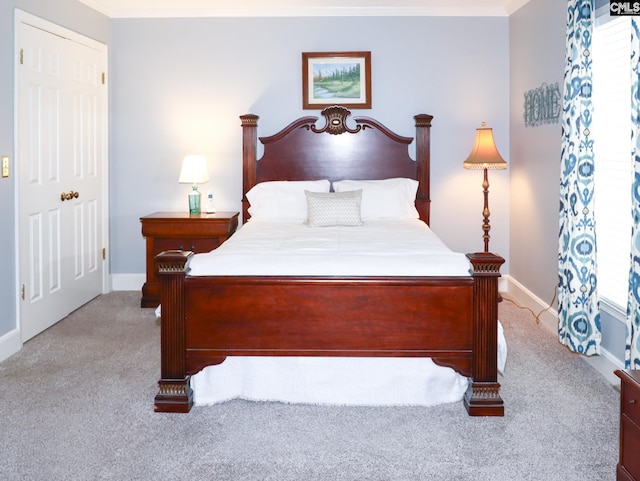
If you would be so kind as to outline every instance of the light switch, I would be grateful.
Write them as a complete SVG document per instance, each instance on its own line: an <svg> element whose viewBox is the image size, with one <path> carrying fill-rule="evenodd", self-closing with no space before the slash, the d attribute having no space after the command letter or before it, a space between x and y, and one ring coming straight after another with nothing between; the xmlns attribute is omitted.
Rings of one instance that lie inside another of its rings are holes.
<svg viewBox="0 0 640 481"><path fill-rule="evenodd" d="M2 177L4 178L9 177L9 157L7 156L2 156Z"/></svg>

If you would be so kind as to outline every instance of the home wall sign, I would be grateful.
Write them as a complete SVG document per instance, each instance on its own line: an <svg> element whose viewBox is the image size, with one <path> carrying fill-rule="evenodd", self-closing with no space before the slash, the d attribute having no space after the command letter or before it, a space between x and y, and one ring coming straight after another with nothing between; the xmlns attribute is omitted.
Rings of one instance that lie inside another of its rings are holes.
<svg viewBox="0 0 640 481"><path fill-rule="evenodd" d="M558 82L550 85L543 83L540 87L525 92L524 97L524 121L526 127L535 127L543 124L558 123L561 110L561 95Z"/></svg>

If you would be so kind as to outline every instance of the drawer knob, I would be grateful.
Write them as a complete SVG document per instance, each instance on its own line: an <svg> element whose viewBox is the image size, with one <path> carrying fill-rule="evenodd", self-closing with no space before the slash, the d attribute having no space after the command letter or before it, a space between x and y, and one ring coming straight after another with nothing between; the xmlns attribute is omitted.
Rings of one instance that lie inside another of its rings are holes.
<svg viewBox="0 0 640 481"><path fill-rule="evenodd" d="M633 404L631 405L637 404L637 400L635 399L631 399L630 401L629 399L629 404Z"/></svg>

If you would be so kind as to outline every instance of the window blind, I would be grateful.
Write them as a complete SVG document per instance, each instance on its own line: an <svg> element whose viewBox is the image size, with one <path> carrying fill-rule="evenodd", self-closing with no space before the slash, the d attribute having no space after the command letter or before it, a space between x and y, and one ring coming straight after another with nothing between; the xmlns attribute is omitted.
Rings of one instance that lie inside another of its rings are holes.
<svg viewBox="0 0 640 481"><path fill-rule="evenodd" d="M631 126L630 21L628 17L618 17L605 22L597 22L594 29L592 46L593 70L593 129L595 168L595 208L598 280L598 290L601 299L616 308L626 312L632 219L631 214L631 202L633 175L631 156Z"/></svg>

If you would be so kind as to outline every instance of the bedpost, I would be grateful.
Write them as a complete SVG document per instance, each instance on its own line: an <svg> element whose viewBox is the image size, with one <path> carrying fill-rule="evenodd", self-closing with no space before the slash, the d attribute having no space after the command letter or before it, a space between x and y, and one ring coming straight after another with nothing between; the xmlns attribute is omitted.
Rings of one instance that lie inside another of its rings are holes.
<svg viewBox="0 0 640 481"><path fill-rule="evenodd" d="M243 213L242 220L245 223L248 219L248 201L246 198L246 194L256 183L257 142L257 123L259 116L252 114L246 114L240 116L243 133L242 143L243 147L243 186L242 209Z"/></svg>
<svg viewBox="0 0 640 481"><path fill-rule="evenodd" d="M469 414L475 416L504 416L504 404L500 394L500 385L497 381L498 373L497 359L498 345L498 279L500 275L500 267L505 261L502 257L486 252L466 254L473 266L474 288L473 297L474 309L473 358L472 379L464 398L464 404Z"/></svg>
<svg viewBox="0 0 640 481"><path fill-rule="evenodd" d="M156 256L156 265L161 283L161 378L158 383L159 391L155 398L154 411L159 412L189 412L193 404L193 396L186 370L185 358L186 354L186 325L185 278L188 271L187 262L193 253L188 251L176 251L164 251Z"/></svg>
<svg viewBox="0 0 640 481"><path fill-rule="evenodd" d="M416 207L419 212L421 219L428 224L430 223L430 129L433 116L425 114L414 115L416 131L416 148L417 178L419 185L416 197Z"/></svg>

